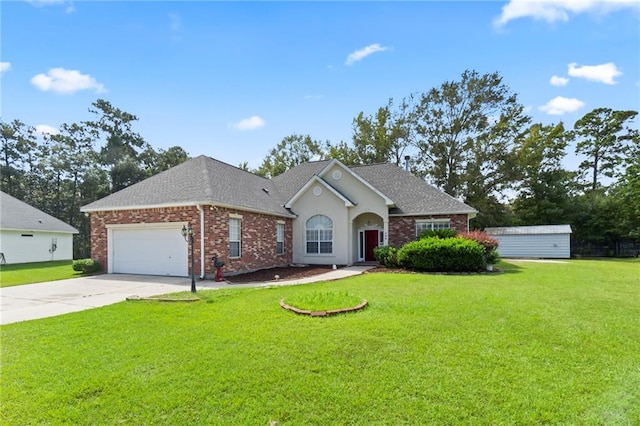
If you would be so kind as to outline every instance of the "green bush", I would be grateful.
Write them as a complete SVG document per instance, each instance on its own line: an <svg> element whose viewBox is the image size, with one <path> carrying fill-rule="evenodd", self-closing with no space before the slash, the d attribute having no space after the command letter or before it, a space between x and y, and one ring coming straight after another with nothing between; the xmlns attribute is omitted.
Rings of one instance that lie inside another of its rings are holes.
<svg viewBox="0 0 640 426"><path fill-rule="evenodd" d="M420 234L419 239L435 237L438 237L442 239L455 238L458 234L458 230L451 228L447 228L449 229L445 229L429 230L425 231Z"/></svg>
<svg viewBox="0 0 640 426"><path fill-rule="evenodd" d="M474 272L483 269L485 265L484 253L484 249L481 245L474 241L458 237L454 238L442 239L435 237L430 238L426 238L406 244L398 251L397 258L399 264L403 267L414 270L423 271L454 272Z"/></svg>
<svg viewBox="0 0 640 426"><path fill-rule="evenodd" d="M92 259L79 259L73 261L72 265L73 271L81 272L86 274L90 273L94 273L100 271L100 264Z"/></svg>
<svg viewBox="0 0 640 426"><path fill-rule="evenodd" d="M481 245L484 249L485 264L492 265L498 262L499 258L498 252L496 250L499 244L498 240L490 235L482 231L476 230L477 231L464 232L460 234L461 237L470 240L474 241Z"/></svg>
<svg viewBox="0 0 640 426"><path fill-rule="evenodd" d="M493 249L487 254L485 254L485 261L487 265L493 265L497 263L500 259L499 255L497 251L498 250Z"/></svg>
<svg viewBox="0 0 640 426"><path fill-rule="evenodd" d="M379 263L384 266L390 268L394 268L398 266L397 255L398 251L395 247L389 246L379 246L374 249L374 256Z"/></svg>

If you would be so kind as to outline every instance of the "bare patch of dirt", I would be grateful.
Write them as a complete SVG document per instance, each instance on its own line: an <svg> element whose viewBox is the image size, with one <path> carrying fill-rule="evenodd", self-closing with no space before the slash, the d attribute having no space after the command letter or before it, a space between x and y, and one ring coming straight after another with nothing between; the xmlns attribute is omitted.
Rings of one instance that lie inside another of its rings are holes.
<svg viewBox="0 0 640 426"><path fill-rule="evenodd" d="M250 283L257 282L266 282L275 281L275 275L279 276L279 281L286 280L292 280L310 277L328 272L332 270L332 265L306 265L304 266L294 266L278 267L260 270L248 273L225 277L226 280L232 284Z"/></svg>

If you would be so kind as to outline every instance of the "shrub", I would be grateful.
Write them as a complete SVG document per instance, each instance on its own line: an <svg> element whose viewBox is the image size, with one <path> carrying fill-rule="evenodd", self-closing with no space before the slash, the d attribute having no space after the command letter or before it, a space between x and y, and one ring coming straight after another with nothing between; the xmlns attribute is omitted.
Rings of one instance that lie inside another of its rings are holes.
<svg viewBox="0 0 640 426"><path fill-rule="evenodd" d="M406 244L398 251L397 258L399 264L405 268L422 271L457 272L472 272L480 270L484 267L485 263L483 246L474 241L458 237L456 238L441 239L436 237L422 239Z"/></svg>
<svg viewBox="0 0 640 426"><path fill-rule="evenodd" d="M79 259L73 261L72 266L73 270L87 274L88 273L94 273L100 271L100 264L92 259Z"/></svg>
<svg viewBox="0 0 640 426"><path fill-rule="evenodd" d="M493 265L497 263L500 259L500 258L498 253L496 249L492 250L487 254L485 254L485 261L487 265Z"/></svg>
<svg viewBox="0 0 640 426"><path fill-rule="evenodd" d="M438 237L442 239L451 238L455 238L458 234L458 230L451 228L444 229L430 230L424 231L420 234L419 239L435 237Z"/></svg>
<svg viewBox="0 0 640 426"><path fill-rule="evenodd" d="M379 263L384 266L390 268L394 268L398 266L397 255L398 251L395 247L389 246L379 246L374 249L374 256Z"/></svg>
<svg viewBox="0 0 640 426"><path fill-rule="evenodd" d="M487 255L498 247L499 243L497 239L482 231L476 230L477 231L464 232L459 235L463 238L474 241L482 245L485 251L485 255Z"/></svg>

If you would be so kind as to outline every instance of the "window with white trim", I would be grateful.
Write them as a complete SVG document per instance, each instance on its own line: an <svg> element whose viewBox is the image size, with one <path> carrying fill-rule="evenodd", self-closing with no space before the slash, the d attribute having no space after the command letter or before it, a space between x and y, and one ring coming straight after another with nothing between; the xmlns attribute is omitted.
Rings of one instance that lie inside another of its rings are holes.
<svg viewBox="0 0 640 426"><path fill-rule="evenodd" d="M241 257L241 219L235 218L229 218L229 258L237 258Z"/></svg>
<svg viewBox="0 0 640 426"><path fill-rule="evenodd" d="M433 220L416 221L416 237L419 237L422 233L426 231L446 229L450 229L450 219L436 219Z"/></svg>
<svg viewBox="0 0 640 426"><path fill-rule="evenodd" d="M329 217L322 215L316 215L307 220L306 225L306 254L332 254L333 234L333 222Z"/></svg>
<svg viewBox="0 0 640 426"><path fill-rule="evenodd" d="M284 253L284 235L285 227L284 223L277 223L276 228L276 255L280 255Z"/></svg>

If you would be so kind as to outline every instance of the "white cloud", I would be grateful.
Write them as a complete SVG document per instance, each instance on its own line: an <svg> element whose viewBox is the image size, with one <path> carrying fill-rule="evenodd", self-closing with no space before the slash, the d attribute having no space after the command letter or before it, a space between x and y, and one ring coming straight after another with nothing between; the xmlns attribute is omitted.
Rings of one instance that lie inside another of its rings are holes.
<svg viewBox="0 0 640 426"><path fill-rule="evenodd" d="M572 63L568 65L568 75L574 77L583 78L587 80L599 82L611 85L616 84L615 77L622 75L622 72L618 70L615 64L611 62L605 64L590 66L580 66L576 63Z"/></svg>
<svg viewBox="0 0 640 426"><path fill-rule="evenodd" d="M64 0L26 0L31 4L36 7L52 6L61 5L66 5L65 13L69 14L74 12L75 10L74 6L72 1Z"/></svg>
<svg viewBox="0 0 640 426"><path fill-rule="evenodd" d="M106 92L103 84L97 82L93 76L82 74L76 70L67 70L63 68L52 68L45 74L38 74L31 79L31 83L39 89L43 91L52 91L58 93L70 94L82 90L95 89L97 93L102 93Z"/></svg>
<svg viewBox="0 0 640 426"><path fill-rule="evenodd" d="M544 105L538 108L541 110L551 115L562 115L568 112L573 112L581 108L585 105L584 102L574 98L567 98L559 96L551 100Z"/></svg>
<svg viewBox="0 0 640 426"><path fill-rule="evenodd" d="M568 84L569 80L568 78L560 77L555 75L553 76L552 76L550 80L550 84L554 86L564 86Z"/></svg>
<svg viewBox="0 0 640 426"><path fill-rule="evenodd" d="M350 54L349 55L345 63L348 66L352 65L357 62L374 53L379 52L385 51L389 49L389 48L376 43L367 46Z"/></svg>
<svg viewBox="0 0 640 426"><path fill-rule="evenodd" d="M182 26L182 20L180 16L174 13L170 13L169 12L168 17L170 21L170 29L174 32L176 32L180 30Z"/></svg>
<svg viewBox="0 0 640 426"><path fill-rule="evenodd" d="M251 117L243 119L236 123L230 124L229 126L238 130L243 131L254 130L258 128L264 127L266 123L265 120L258 116L251 116Z"/></svg>
<svg viewBox="0 0 640 426"><path fill-rule="evenodd" d="M640 10L640 3L636 0L512 0L503 7L501 15L494 20L494 25L500 27L512 20L521 18L530 17L537 20L543 20L551 23L557 21L568 21L571 14L590 13L594 13L604 15L617 10L628 8Z"/></svg>
<svg viewBox="0 0 640 426"><path fill-rule="evenodd" d="M0 75L7 71L9 71L11 68L11 63L9 62L0 62Z"/></svg>
<svg viewBox="0 0 640 426"><path fill-rule="evenodd" d="M318 100L323 98L323 95L321 94L317 94L319 95L305 95L304 98L306 100Z"/></svg>
<svg viewBox="0 0 640 426"><path fill-rule="evenodd" d="M52 126L44 124L40 124L35 126L35 128L36 132L42 135L45 134L55 135L59 134L59 129L56 128Z"/></svg>

